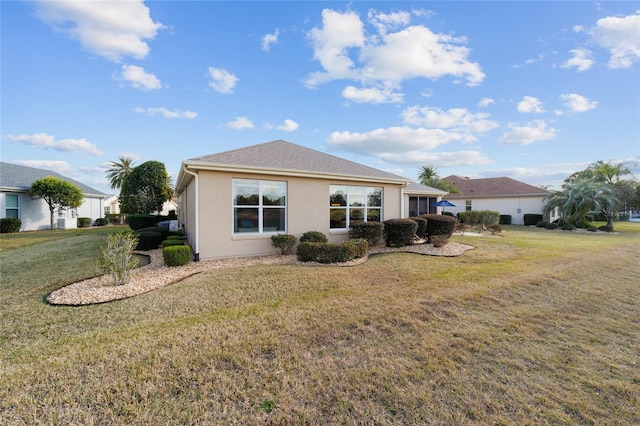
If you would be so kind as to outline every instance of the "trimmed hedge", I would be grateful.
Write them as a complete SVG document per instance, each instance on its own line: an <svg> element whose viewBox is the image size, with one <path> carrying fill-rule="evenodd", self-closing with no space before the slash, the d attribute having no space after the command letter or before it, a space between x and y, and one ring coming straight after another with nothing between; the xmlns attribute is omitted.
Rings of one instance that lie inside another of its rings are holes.
<svg viewBox="0 0 640 426"><path fill-rule="evenodd" d="M297 239L294 235L288 234L277 234L271 236L271 241L273 246L281 250L281 254L286 254L290 253L293 247L295 246Z"/></svg>
<svg viewBox="0 0 640 426"><path fill-rule="evenodd" d="M152 227L143 228L136 230L135 233L148 232L158 232L162 234L163 238L163 240L166 239L169 233L168 232L165 228L154 226L150 226Z"/></svg>
<svg viewBox="0 0 640 426"><path fill-rule="evenodd" d="M490 210L471 210L458 213L458 217L460 221L466 224L471 226L480 225L488 226L494 223L500 223L500 216L499 212ZM510 215L509 220L510 222Z"/></svg>
<svg viewBox="0 0 640 426"><path fill-rule="evenodd" d="M352 239L363 239L367 241L369 246L375 246L379 245L383 238L384 224L379 222L360 222L352 225L349 231L349 237Z"/></svg>
<svg viewBox="0 0 640 426"><path fill-rule="evenodd" d="M98 226L104 226L108 225L109 221L109 219L105 218L97 218L95 221L95 225Z"/></svg>
<svg viewBox="0 0 640 426"><path fill-rule="evenodd" d="M426 238L426 229L427 221L425 218L421 217L410 217L409 219L414 221L416 222L418 226L416 232L416 236L422 239Z"/></svg>
<svg viewBox="0 0 640 426"><path fill-rule="evenodd" d="M168 240L173 240L184 241L184 236L180 235L173 235L169 234L166 238Z"/></svg>
<svg viewBox="0 0 640 426"><path fill-rule="evenodd" d="M145 214L130 214L126 216L129 227L133 230L139 230L143 228L155 227L157 223L162 216L158 216Z"/></svg>
<svg viewBox="0 0 640 426"><path fill-rule="evenodd" d="M91 218L87 217L78 217L77 220L77 227L80 228L86 228L91 226Z"/></svg>
<svg viewBox="0 0 640 426"><path fill-rule="evenodd" d="M184 241L183 240L167 239L161 242L163 248L170 246L175 246L184 245Z"/></svg>
<svg viewBox="0 0 640 426"><path fill-rule="evenodd" d="M12 233L19 232L22 224L21 219L10 217L5 218L0 218L0 233Z"/></svg>
<svg viewBox="0 0 640 426"><path fill-rule="evenodd" d="M182 231L169 231L168 234L168 236L174 236L185 237L184 232Z"/></svg>
<svg viewBox="0 0 640 426"><path fill-rule="evenodd" d="M499 222L500 225L511 225L512 223L512 215L500 215Z"/></svg>
<svg viewBox="0 0 640 426"><path fill-rule="evenodd" d="M456 218L444 215L430 214L426 214L424 215L420 215L420 217L424 217L427 221L426 228L426 234L430 243L431 241L431 237L438 235L445 235L448 239L452 235L455 230L457 223L458 222Z"/></svg>
<svg viewBox="0 0 640 426"><path fill-rule="evenodd" d="M170 267L174 267L184 265L190 262L191 251L190 247L185 245L179 246L169 246L163 248L163 258L166 265Z"/></svg>
<svg viewBox="0 0 640 426"><path fill-rule="evenodd" d="M300 243L309 242L317 242L324 243L328 242L328 240L325 234L321 232L317 231L308 231L301 235L300 240L299 238Z"/></svg>
<svg viewBox="0 0 640 426"><path fill-rule="evenodd" d="M543 215L539 214L524 214L524 225L526 226L537 225L537 223L542 221L544 220Z"/></svg>
<svg viewBox="0 0 640 426"><path fill-rule="evenodd" d="M368 245L367 241L363 239L354 239L338 243L304 242L299 245L297 251L297 257L299 261L306 262L331 263L338 263L347 262L354 259L366 256Z"/></svg>
<svg viewBox="0 0 640 426"><path fill-rule="evenodd" d="M157 249L165 238L161 232L150 231L138 231L134 233L138 238L138 243L135 250L145 251Z"/></svg>
<svg viewBox="0 0 640 426"><path fill-rule="evenodd" d="M418 225L416 221L409 219L392 219L383 222L384 224L385 237L386 245L390 247L400 247L411 244L418 228Z"/></svg>

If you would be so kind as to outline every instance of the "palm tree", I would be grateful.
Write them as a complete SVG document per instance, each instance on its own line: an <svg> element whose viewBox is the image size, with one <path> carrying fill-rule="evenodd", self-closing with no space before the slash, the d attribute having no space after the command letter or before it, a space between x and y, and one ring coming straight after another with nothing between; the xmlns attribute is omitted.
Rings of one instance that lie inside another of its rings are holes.
<svg viewBox="0 0 640 426"><path fill-rule="evenodd" d="M429 186L427 182L432 182L436 180L439 180L439 176L437 170L432 166L423 166L418 177L419 181L423 184Z"/></svg>
<svg viewBox="0 0 640 426"><path fill-rule="evenodd" d="M582 226L587 223L586 217L589 212L601 212L605 214L607 218L607 225L612 227L612 219L616 212L619 205L619 201L610 185L603 182L591 179L576 179L562 185L562 189L554 192L546 197L547 204L545 205L544 212L547 216L553 209L558 208L563 222L573 224L577 226Z"/></svg>
<svg viewBox="0 0 640 426"><path fill-rule="evenodd" d="M125 178L130 174L133 168L133 162L132 158L128 157L119 157L119 162L111 161L109 162L111 167L106 171L107 177L110 183L111 188L115 189L119 189L121 188Z"/></svg>

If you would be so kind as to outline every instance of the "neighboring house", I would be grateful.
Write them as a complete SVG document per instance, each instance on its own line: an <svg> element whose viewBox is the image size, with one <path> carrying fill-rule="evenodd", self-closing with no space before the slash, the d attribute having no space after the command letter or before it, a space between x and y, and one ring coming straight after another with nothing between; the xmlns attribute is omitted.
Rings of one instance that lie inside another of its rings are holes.
<svg viewBox="0 0 640 426"><path fill-rule="evenodd" d="M104 215L111 214L120 214L120 208L118 195L113 195L105 200L104 207ZM163 205L163 209L159 214L164 216L168 215L170 210L177 211L177 203L174 199L166 201ZM156 214L157 212L152 213Z"/></svg>
<svg viewBox="0 0 640 426"><path fill-rule="evenodd" d="M33 182L50 176L62 179L78 187L85 195L81 206L74 209L59 210L54 213L54 222L59 229L77 228L77 217L89 217L92 221L103 216L103 209L105 194L75 180L51 171L8 163L0 162L0 217L18 217L22 223L21 231L33 230L50 229L50 209L44 200L31 197L28 192Z"/></svg>
<svg viewBox="0 0 640 426"><path fill-rule="evenodd" d="M445 198L458 207L446 207L446 211L454 214L467 210L490 210L497 211L502 215L511 215L513 224L524 225L524 214L542 214L545 203L545 197L551 193L544 189L506 177L471 179L467 177L452 175L443 179L455 185L460 194L449 193Z"/></svg>
<svg viewBox="0 0 640 426"><path fill-rule="evenodd" d="M347 239L349 227L356 222L379 221L409 216L408 204L419 199L435 200L446 192L420 185L414 187L409 179L284 141L279 140L183 161L177 180L176 191L179 202L179 221L196 253L196 260L236 256L258 255L274 253L270 238L273 234L288 233L299 237L306 231L324 232L333 243Z"/></svg>

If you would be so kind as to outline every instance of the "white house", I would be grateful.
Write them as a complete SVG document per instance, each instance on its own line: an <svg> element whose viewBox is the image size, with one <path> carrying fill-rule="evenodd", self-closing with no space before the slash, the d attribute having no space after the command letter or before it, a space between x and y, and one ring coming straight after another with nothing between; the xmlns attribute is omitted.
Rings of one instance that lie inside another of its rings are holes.
<svg viewBox="0 0 640 426"><path fill-rule="evenodd" d="M64 180L78 187L85 195L81 206L75 209L57 210L54 217L54 225L61 229L77 228L77 217L86 217L91 218L92 222L99 218L103 217L105 194L80 182L52 171L18 165L4 162L0 162L0 217L17 217L22 221L21 231L33 230L50 229L50 209L44 200L33 198L28 194L29 189L34 181L51 176Z"/></svg>
<svg viewBox="0 0 640 426"><path fill-rule="evenodd" d="M104 214L120 214L120 206L119 202L118 195L111 195L105 200L104 205ZM167 216L171 210L177 211L177 202L174 200L167 200L163 205L162 211L157 214ZM152 213L156 214L157 212Z"/></svg>

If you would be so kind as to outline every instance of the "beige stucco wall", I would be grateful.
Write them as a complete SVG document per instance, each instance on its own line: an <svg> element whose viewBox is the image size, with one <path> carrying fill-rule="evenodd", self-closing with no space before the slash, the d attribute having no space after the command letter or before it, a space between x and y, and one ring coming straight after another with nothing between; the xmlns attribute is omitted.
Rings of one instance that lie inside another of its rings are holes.
<svg viewBox="0 0 640 426"><path fill-rule="evenodd" d="M305 232L313 230L325 233L333 243L349 238L346 232L331 232L329 228L329 201L330 185L377 186L383 187L383 220L401 217L401 185L379 184L373 183L299 177L282 177L270 175L204 171L199 171L199 213L200 230L199 247L201 260L224 257L272 254L278 251L272 247L270 238L272 234L253 234L233 235L232 178L287 181L287 232L299 238ZM195 207L192 203L195 199L195 185L192 179L184 193L182 202L186 201L183 214L189 242L194 245L195 218L192 211Z"/></svg>

